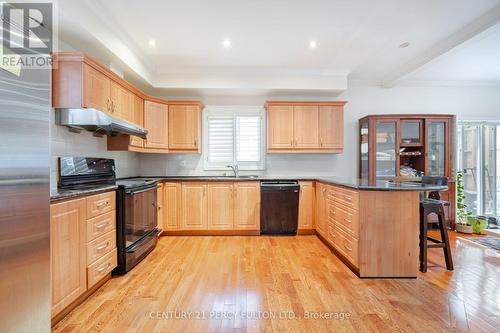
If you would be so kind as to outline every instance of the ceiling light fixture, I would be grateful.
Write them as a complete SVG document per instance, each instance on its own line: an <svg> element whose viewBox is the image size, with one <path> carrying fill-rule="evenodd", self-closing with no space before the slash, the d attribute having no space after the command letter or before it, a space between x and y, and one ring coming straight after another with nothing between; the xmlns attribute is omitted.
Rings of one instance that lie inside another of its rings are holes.
<svg viewBox="0 0 500 333"><path fill-rule="evenodd" d="M410 46L410 42L405 42L399 45L400 48L405 48L409 46Z"/></svg>
<svg viewBox="0 0 500 333"><path fill-rule="evenodd" d="M156 45L156 41L154 39L150 39L148 43L150 45L148 46L155 47Z"/></svg>
<svg viewBox="0 0 500 333"><path fill-rule="evenodd" d="M315 40L311 40L309 43L309 45L311 49L315 49L317 46L317 41Z"/></svg>
<svg viewBox="0 0 500 333"><path fill-rule="evenodd" d="M226 38L227 39L224 39L222 43L224 47L224 48L228 48L231 47L231 40Z"/></svg>

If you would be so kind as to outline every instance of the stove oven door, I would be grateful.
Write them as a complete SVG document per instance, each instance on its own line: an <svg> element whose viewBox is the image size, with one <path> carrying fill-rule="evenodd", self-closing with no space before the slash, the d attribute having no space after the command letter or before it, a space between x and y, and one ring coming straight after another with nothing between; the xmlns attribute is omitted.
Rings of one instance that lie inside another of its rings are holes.
<svg viewBox="0 0 500 333"><path fill-rule="evenodd" d="M156 185L154 187L126 190L125 193L124 219L125 225L125 247L127 248L155 229L157 226L157 190Z"/></svg>

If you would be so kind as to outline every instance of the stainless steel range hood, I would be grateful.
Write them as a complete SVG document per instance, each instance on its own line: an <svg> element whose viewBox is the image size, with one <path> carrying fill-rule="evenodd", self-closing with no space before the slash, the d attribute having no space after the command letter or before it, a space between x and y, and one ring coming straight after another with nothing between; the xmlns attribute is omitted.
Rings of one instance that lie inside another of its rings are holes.
<svg viewBox="0 0 500 333"><path fill-rule="evenodd" d="M95 136L109 135L113 136L121 134L132 135L145 139L148 132L143 128L126 121L118 119L106 113L96 109L90 108L56 108L56 124L66 126L68 127L70 131L79 132L84 129L93 132Z"/></svg>

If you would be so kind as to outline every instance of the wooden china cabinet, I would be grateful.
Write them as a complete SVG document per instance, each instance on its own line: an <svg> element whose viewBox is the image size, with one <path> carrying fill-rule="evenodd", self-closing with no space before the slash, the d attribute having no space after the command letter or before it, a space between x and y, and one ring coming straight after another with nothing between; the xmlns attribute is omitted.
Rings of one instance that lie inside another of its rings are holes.
<svg viewBox="0 0 500 333"><path fill-rule="evenodd" d="M359 155L359 178L372 182L378 179L417 181L423 176L446 176L449 180L449 190L441 192L442 199L450 201L450 205L447 209L446 214L453 228L455 221L454 141L455 116L451 115L397 114L390 114L386 115L371 115L359 119L359 140L360 144Z"/></svg>

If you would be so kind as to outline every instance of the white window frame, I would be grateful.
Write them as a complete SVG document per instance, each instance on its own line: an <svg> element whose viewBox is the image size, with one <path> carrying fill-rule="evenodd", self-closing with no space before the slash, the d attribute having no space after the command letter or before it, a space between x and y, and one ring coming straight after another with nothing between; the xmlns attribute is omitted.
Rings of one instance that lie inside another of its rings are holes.
<svg viewBox="0 0 500 333"><path fill-rule="evenodd" d="M228 164L238 164L239 170L247 171L254 171L265 170L266 164L265 156L266 157L265 115L265 111L262 107L250 106L219 106L210 105L205 106L203 120L203 140L206 144L203 145L203 152L204 170L211 171L226 171L229 169L224 165L214 165L208 162L209 155L208 148L208 119L211 117L227 117L233 119L233 162L228 162ZM260 125L260 160L257 164L251 165L244 163L237 163L236 161L237 149L235 139L236 141L236 116L248 116L253 117L257 116L261 118Z"/></svg>

